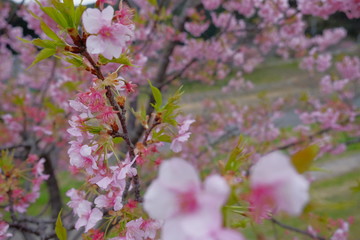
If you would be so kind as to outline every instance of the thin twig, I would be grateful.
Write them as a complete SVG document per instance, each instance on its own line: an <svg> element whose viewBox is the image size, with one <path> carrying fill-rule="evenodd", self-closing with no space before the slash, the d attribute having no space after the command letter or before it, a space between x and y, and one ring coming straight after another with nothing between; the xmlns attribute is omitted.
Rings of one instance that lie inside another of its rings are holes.
<svg viewBox="0 0 360 240"><path fill-rule="evenodd" d="M312 239L319 240L326 240L326 238L319 236L315 236L307 231L306 230L302 230L285 224L280 222L274 218L271 218L271 221L275 224L276 224L281 227L288 230L301 234L308 237Z"/></svg>

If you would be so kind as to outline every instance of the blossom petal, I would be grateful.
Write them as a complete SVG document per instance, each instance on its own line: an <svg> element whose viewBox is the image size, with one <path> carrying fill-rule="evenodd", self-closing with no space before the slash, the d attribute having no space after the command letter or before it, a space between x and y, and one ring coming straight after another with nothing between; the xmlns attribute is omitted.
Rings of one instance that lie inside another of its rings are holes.
<svg viewBox="0 0 360 240"><path fill-rule="evenodd" d="M99 54L103 52L105 48L105 44L103 40L100 36L94 36L92 35L87 38L86 45L88 49L89 53L95 54Z"/></svg>
<svg viewBox="0 0 360 240"><path fill-rule="evenodd" d="M189 163L182 159L178 158L173 158L166 161L160 166L159 175L159 181L169 187L175 189L179 191L185 191L189 190L189 185L193 188L200 188L200 180L198 175L194 167Z"/></svg>
<svg viewBox="0 0 360 240"><path fill-rule="evenodd" d="M99 9L93 8L89 8L85 10L82 16L82 19L84 27L87 32L91 34L97 34L103 25L103 22L101 21L102 15Z"/></svg>
<svg viewBox="0 0 360 240"><path fill-rule="evenodd" d="M169 218L177 212L177 203L176 194L170 191L164 186L162 184L159 180L154 180L147 190L144 196L144 208L151 218L159 220L163 220Z"/></svg>
<svg viewBox="0 0 360 240"><path fill-rule="evenodd" d="M98 221L102 219L103 214L98 208L94 208L91 212L91 213L89 217L88 221L86 225L85 232L86 232L95 226Z"/></svg>
<svg viewBox="0 0 360 240"><path fill-rule="evenodd" d="M218 175L213 175L208 177L207 177L204 183L205 192L210 195L211 199L213 200L216 205L216 207L220 207L225 203L230 192L230 189L224 178Z"/></svg>

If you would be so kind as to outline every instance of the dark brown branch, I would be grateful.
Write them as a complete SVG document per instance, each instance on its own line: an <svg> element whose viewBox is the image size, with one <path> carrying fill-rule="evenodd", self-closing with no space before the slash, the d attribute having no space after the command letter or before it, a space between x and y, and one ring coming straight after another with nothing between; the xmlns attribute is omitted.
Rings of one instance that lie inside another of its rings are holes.
<svg viewBox="0 0 360 240"><path fill-rule="evenodd" d="M271 221L275 224L283 228L300 234L308 237L315 240L326 240L326 238L319 236L315 236L307 231L306 230L302 230L285 224L280 222L274 218L271 218Z"/></svg>
<svg viewBox="0 0 360 240"><path fill-rule="evenodd" d="M50 176L49 177L46 181L48 192L49 192L51 208L51 215L55 220L58 214L62 208L63 205L61 197L59 185L57 179L56 180L55 170L52 162L50 156L46 155L42 156L45 160L44 167L44 173Z"/></svg>

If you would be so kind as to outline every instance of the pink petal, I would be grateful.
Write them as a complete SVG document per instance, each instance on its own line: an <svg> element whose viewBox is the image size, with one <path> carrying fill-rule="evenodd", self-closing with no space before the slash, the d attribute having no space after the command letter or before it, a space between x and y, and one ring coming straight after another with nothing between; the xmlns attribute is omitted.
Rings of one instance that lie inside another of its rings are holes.
<svg viewBox="0 0 360 240"><path fill-rule="evenodd" d="M172 158L162 163L160 167L159 174L159 181L165 186L171 189L175 189L178 191L186 191L190 188L196 188L196 189L200 188L200 180L196 170L191 164L182 159L178 158Z"/></svg>
<svg viewBox="0 0 360 240"><path fill-rule="evenodd" d="M94 202L96 205L96 207L101 208L105 208L109 207L109 203L108 199L105 195L101 195L97 197L96 197L94 201Z"/></svg>
<svg viewBox="0 0 360 240"><path fill-rule="evenodd" d="M148 188L144 196L144 208L151 218L159 220L167 219L173 215L177 212L177 203L176 194L170 191L165 187L162 184L159 180L154 180Z"/></svg>
<svg viewBox="0 0 360 240"><path fill-rule="evenodd" d="M89 8L85 10L82 16L82 19L84 27L87 32L91 34L97 34L103 25L103 21L101 20L102 16L102 15L99 9L97 9Z"/></svg>
<svg viewBox="0 0 360 240"><path fill-rule="evenodd" d="M92 148L87 145L83 145L80 149L80 154L85 157L91 156Z"/></svg>
<svg viewBox="0 0 360 240"><path fill-rule="evenodd" d="M110 26L111 24L111 22L114 16L114 10L112 6L109 5L102 11L101 16L103 23L103 25Z"/></svg>
<svg viewBox="0 0 360 240"><path fill-rule="evenodd" d="M100 54L104 52L105 48L105 44L101 36L96 36L92 35L87 38L86 45L88 49L89 53L96 54Z"/></svg>
<svg viewBox="0 0 360 240"><path fill-rule="evenodd" d="M176 153L180 152L182 149L182 143L180 142L175 138L172 142L170 146L170 149Z"/></svg>
<svg viewBox="0 0 360 240"><path fill-rule="evenodd" d="M173 218L165 222L165 223L162 229L161 235L161 239L164 240L189 240L188 236L186 236L184 232L180 230L179 229L179 225L180 223L177 218Z"/></svg>
<svg viewBox="0 0 360 240"><path fill-rule="evenodd" d="M106 189L112 181L112 179L108 177L105 177L103 178L99 181L96 183L100 188Z"/></svg>
<svg viewBox="0 0 360 240"><path fill-rule="evenodd" d="M211 199L216 203L216 206L220 208L225 203L230 192L230 189L225 179L218 175L214 175L207 177L204 183L205 192L210 195Z"/></svg>
<svg viewBox="0 0 360 240"><path fill-rule="evenodd" d="M98 221L102 219L103 214L98 208L94 208L91 212L91 213L89 217L88 221L86 225L85 232L86 232L95 226Z"/></svg>

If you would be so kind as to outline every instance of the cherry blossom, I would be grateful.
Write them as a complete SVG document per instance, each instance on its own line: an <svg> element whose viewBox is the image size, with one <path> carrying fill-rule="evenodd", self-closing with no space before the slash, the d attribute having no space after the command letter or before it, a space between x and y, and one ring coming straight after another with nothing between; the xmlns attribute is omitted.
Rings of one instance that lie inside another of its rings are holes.
<svg viewBox="0 0 360 240"><path fill-rule="evenodd" d="M74 209L75 212L79 218L78 219L75 225L75 228L78 229L84 226L85 228L85 232L89 231L89 230L95 226L98 221L102 219L103 213L97 208L91 208L91 203L88 201L84 200L83 199L78 206L78 208Z"/></svg>
<svg viewBox="0 0 360 240"><path fill-rule="evenodd" d="M257 207L265 210L284 211L292 215L299 215L302 211L303 208L309 199L308 188L309 190L309 183L304 177L297 173L295 169L292 165L289 158L284 154L278 151L262 156L253 167L252 166L250 180L252 191L251 200L253 211L258 211ZM265 212L258 212L258 214L262 214ZM267 209L263 208L267 205Z"/></svg>
<svg viewBox="0 0 360 240"><path fill-rule="evenodd" d="M189 138L191 134L188 130L189 130L190 126L196 120L184 120L183 122L179 123L180 127L179 128L178 135L174 138L173 139L170 148L172 150L175 152L180 152L182 149L182 143L186 142Z"/></svg>
<svg viewBox="0 0 360 240"><path fill-rule="evenodd" d="M341 227L335 231L335 232L330 239L331 240L346 240L348 239L349 231L349 226L348 222L343 221L341 224Z"/></svg>
<svg viewBox="0 0 360 240"><path fill-rule="evenodd" d="M12 234L8 232L9 226L10 225L3 221L0 221L0 240L4 240L8 239L8 238L13 236Z"/></svg>
<svg viewBox="0 0 360 240"><path fill-rule="evenodd" d="M82 18L85 29L88 33L93 34L87 38L86 45L90 53L95 54L101 54L108 59L112 59L113 57L118 58L125 49L126 43L132 39L134 35L132 25L124 25L118 22L116 23L111 23L114 16L114 10L111 6L107 6L104 10L94 9L88 8L83 14Z"/></svg>
<svg viewBox="0 0 360 240"><path fill-rule="evenodd" d="M152 182L144 196L144 208L153 219L165 221L162 231L162 239L167 240L173 239L179 240L184 239L208 239L219 232L224 231L221 226L222 220L220 208L225 202L229 193L229 188L223 178L217 175L213 175L208 177L202 185L194 167L181 158L174 158L164 162L160 165L159 176ZM238 239L242 239L239 234L234 234L238 236Z"/></svg>

